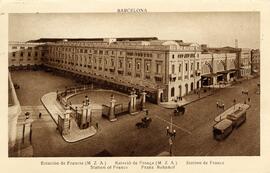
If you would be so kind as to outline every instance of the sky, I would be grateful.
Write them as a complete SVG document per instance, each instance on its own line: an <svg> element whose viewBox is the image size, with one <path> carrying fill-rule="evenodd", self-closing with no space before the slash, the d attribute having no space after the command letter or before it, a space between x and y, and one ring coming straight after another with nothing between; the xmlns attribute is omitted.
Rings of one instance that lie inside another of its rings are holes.
<svg viewBox="0 0 270 173"><path fill-rule="evenodd" d="M182 40L185 42L190 42L202 44L207 44L212 47L229 46L235 46L235 40L238 39L238 47L247 48L260 48L260 12L192 12L188 13L178 12L175 13L127 13L123 14L119 13L33 13L9 14L9 41L25 41L42 38L82 38L127 37L157 37L163 40Z"/></svg>

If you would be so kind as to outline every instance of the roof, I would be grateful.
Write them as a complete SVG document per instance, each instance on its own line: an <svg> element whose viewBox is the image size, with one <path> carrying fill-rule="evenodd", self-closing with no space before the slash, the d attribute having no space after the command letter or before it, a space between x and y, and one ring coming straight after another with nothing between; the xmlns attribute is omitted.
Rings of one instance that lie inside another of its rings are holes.
<svg viewBox="0 0 270 173"><path fill-rule="evenodd" d="M52 42L65 41L63 40L70 41L104 41L105 38L42 38L35 40L30 40L26 42ZM120 38L115 38L117 42L118 41L145 41L158 40L158 38L156 37L118 37Z"/></svg>
<svg viewBox="0 0 270 173"><path fill-rule="evenodd" d="M240 108L236 110L232 113L227 115L233 118L237 118L241 116L242 114L246 112L246 109L244 108L238 107Z"/></svg>
<svg viewBox="0 0 270 173"><path fill-rule="evenodd" d="M232 126L232 121L227 119L223 119L223 120L214 125L214 128L218 129L223 130L230 126L231 124Z"/></svg>

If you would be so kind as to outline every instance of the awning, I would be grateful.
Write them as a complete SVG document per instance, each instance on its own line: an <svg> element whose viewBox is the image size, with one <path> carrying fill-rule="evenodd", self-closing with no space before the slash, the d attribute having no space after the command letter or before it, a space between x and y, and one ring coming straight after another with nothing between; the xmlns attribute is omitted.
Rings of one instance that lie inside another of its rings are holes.
<svg viewBox="0 0 270 173"><path fill-rule="evenodd" d="M216 73L220 74L225 74L230 73L234 73L238 70L232 69L223 71L219 72Z"/></svg>
<svg viewBox="0 0 270 173"><path fill-rule="evenodd" d="M214 73L212 74L206 74L201 76L201 77L205 77L209 78L221 76L223 74Z"/></svg>

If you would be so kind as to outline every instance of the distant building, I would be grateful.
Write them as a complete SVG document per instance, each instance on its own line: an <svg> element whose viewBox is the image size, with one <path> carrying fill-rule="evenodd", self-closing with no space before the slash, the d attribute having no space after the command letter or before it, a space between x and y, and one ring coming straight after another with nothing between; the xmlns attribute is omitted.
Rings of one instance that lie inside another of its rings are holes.
<svg viewBox="0 0 270 173"><path fill-rule="evenodd" d="M202 54L201 58L202 64L202 84L203 86L216 85L220 83L228 83L239 77L239 69L238 64L240 52L240 49L232 48L233 47L212 48L206 46L208 45L202 45Z"/></svg>
<svg viewBox="0 0 270 173"><path fill-rule="evenodd" d="M240 72L240 77L244 77L252 75L251 74L251 49L245 48L241 48L239 60L239 62L240 68L239 66Z"/></svg>
<svg viewBox="0 0 270 173"><path fill-rule="evenodd" d="M41 65L44 57L45 57L44 47L44 43L37 43L17 42L10 42L9 45L9 68L12 70L16 68L26 69L27 68L32 68L32 67Z"/></svg>
<svg viewBox="0 0 270 173"><path fill-rule="evenodd" d="M251 73L254 74L259 74L260 72L260 50L258 49L252 49L251 52Z"/></svg>

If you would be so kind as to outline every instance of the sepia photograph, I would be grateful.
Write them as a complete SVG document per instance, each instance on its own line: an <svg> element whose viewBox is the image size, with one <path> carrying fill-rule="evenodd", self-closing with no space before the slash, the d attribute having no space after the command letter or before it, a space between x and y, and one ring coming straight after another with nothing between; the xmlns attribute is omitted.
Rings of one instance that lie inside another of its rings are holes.
<svg viewBox="0 0 270 173"><path fill-rule="evenodd" d="M9 13L8 19L8 157L143 157L210 156L260 156L260 16L260 12L153 12L146 12L142 9L133 9L133 13L127 13L123 10L113 13Z"/></svg>

